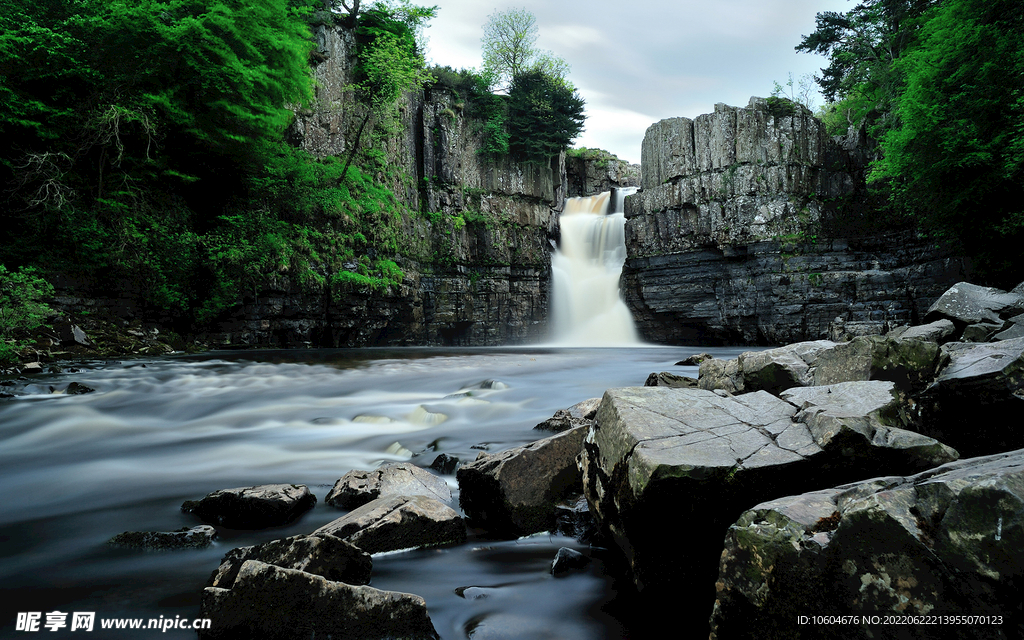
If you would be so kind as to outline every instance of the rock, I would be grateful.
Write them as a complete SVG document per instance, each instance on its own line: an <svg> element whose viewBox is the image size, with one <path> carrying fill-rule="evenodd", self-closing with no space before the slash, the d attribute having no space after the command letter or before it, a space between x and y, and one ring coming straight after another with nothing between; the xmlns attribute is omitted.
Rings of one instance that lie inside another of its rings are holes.
<svg viewBox="0 0 1024 640"><path fill-rule="evenodd" d="M837 342L845 342L851 340L856 337L862 336L879 335L885 333L887 323L880 321L867 321L859 322L847 321L841 318L836 318L829 326L827 334L830 341Z"/></svg>
<svg viewBox="0 0 1024 640"><path fill-rule="evenodd" d="M591 559L579 552L566 547L562 547L558 551L555 558L552 562L550 572L556 577L562 576L572 572L580 571L590 564Z"/></svg>
<svg viewBox="0 0 1024 640"><path fill-rule="evenodd" d="M1016 416L1024 415L1024 337L991 343L948 343L942 347L943 357L949 361L940 371L934 382L919 398L921 432L954 446L965 456L978 456L1024 447L1024 430L1017 428Z"/></svg>
<svg viewBox="0 0 1024 640"><path fill-rule="evenodd" d="M41 362L36 361L34 362L29 362L21 365L21 373L26 374L37 374L43 372L43 366Z"/></svg>
<svg viewBox="0 0 1024 640"><path fill-rule="evenodd" d="M676 375L669 372L662 372L658 373L651 373L645 382L643 386L658 386L676 388L697 388L698 384L698 380L690 377Z"/></svg>
<svg viewBox="0 0 1024 640"><path fill-rule="evenodd" d="M425 495L380 497L315 530L313 535L329 534L344 539L370 554L396 550L459 543L465 540L466 534L465 525L461 516L446 505Z"/></svg>
<svg viewBox="0 0 1024 640"><path fill-rule="evenodd" d="M61 342L62 346L78 345L87 347L92 346L86 334L79 326L74 324L66 318L63 317L54 322L53 327L57 334Z"/></svg>
<svg viewBox="0 0 1024 640"><path fill-rule="evenodd" d="M279 567L297 570L321 576L328 580L342 582L353 585L369 584L372 567L372 561L369 554L350 543L332 535L323 534L294 536L254 546L236 548L226 554L217 570L210 577L207 586L212 587L231 588L244 561L254 560Z"/></svg>
<svg viewBox="0 0 1024 640"><path fill-rule="evenodd" d="M80 383L74 381L69 384L64 393L68 395L81 395L95 392L95 389Z"/></svg>
<svg viewBox="0 0 1024 640"><path fill-rule="evenodd" d="M961 326L987 322L993 324L1002 324L1002 318L1021 313L1024 309L1024 295L976 285L961 281L949 289L929 308L925 317L926 321L946 318Z"/></svg>
<svg viewBox="0 0 1024 640"><path fill-rule="evenodd" d="M943 318L930 323L923 325L899 327L889 332L886 336L897 339L908 339L913 338L933 342L942 343L952 338L956 331L956 327L951 320Z"/></svg>
<svg viewBox="0 0 1024 640"><path fill-rule="evenodd" d="M883 380L895 382L900 389L906 391L923 389L932 380L939 365L939 348L938 343L903 337L896 339L880 336L856 337L851 341L820 352L811 377L814 385L823 385L862 380Z"/></svg>
<svg viewBox="0 0 1024 640"><path fill-rule="evenodd" d="M555 505L569 495L581 492L580 473L576 461L589 428L579 427L526 445L483 457L461 467L456 474L460 489L460 505L473 525L487 529L491 534L517 536L551 529L555 524Z"/></svg>
<svg viewBox="0 0 1024 640"><path fill-rule="evenodd" d="M121 547L151 550L186 549L199 549L208 547L217 536L216 530L211 526L205 524L190 528L186 527L172 532L125 532L117 535L109 540L108 544Z"/></svg>
<svg viewBox="0 0 1024 640"><path fill-rule="evenodd" d="M980 322L981 323L971 324L964 328L961 338L964 342L986 342L1002 329L1004 323Z"/></svg>
<svg viewBox="0 0 1024 640"><path fill-rule="evenodd" d="M794 404L763 391L723 398L708 390L647 387L607 390L598 414L596 426L588 436L582 461L585 493L597 520L607 529L630 563L634 584L655 607L672 604L673 585L684 583L708 586L689 596L681 613L706 616L712 607L717 551L727 528L750 504L902 469L909 473L955 456L948 448L898 427L900 399L892 382L875 381L832 385L826 388L795 389Z"/></svg>
<svg viewBox="0 0 1024 640"><path fill-rule="evenodd" d="M273 484L220 490L209 494L200 501L186 501L181 508L183 512L192 514L207 522L233 529L258 529L283 525L293 521L315 505L316 498L305 485L283 484Z"/></svg>
<svg viewBox="0 0 1024 640"><path fill-rule="evenodd" d="M590 511L589 504L585 496L580 496L573 502L556 505L556 521L555 532L561 535L574 538L581 542L589 544L596 541L600 533Z"/></svg>
<svg viewBox="0 0 1024 640"><path fill-rule="evenodd" d="M557 410L552 417L536 425L533 429L548 431L561 432L584 426L589 427L601 402L601 398L592 398L576 404L566 409Z"/></svg>
<svg viewBox="0 0 1024 640"><path fill-rule="evenodd" d="M442 479L410 463L387 463L372 471L352 470L338 480L325 499L327 504L343 509L350 510L381 497L422 495L431 497L443 502L451 501L452 495L447 483Z"/></svg>
<svg viewBox="0 0 1024 640"><path fill-rule="evenodd" d="M279 567L249 559L243 563L230 589L207 587L202 594L200 616L212 620L211 628L199 632L199 638L206 640L239 639L291 640L329 638L336 640L381 640L399 638L410 640L436 640L438 636L428 616L424 599L414 595L383 591L367 586L353 586L301 571Z"/></svg>
<svg viewBox="0 0 1024 640"><path fill-rule="evenodd" d="M835 347L836 343L829 341L812 341L799 343L762 351L743 352L735 361L708 360L701 364L698 382L700 388L705 390L722 389L732 393L740 393L746 391L764 390L774 393L796 386L807 386L813 382L812 367L816 365L818 357L821 353Z"/></svg>
<svg viewBox="0 0 1024 640"><path fill-rule="evenodd" d="M985 457L961 460L909 477L886 477L766 502L748 510L729 528L721 558L711 638L804 638L809 629L798 618L819 612L860 617L840 630L814 625L814 637L870 638L889 637L895 630L881 624L864 624L862 616L924 616L960 612L981 616L1002 616L1002 623L915 625L900 627L898 638L1006 638L1019 636L1019 587L1024 563L1024 450Z"/></svg>
<svg viewBox="0 0 1024 640"><path fill-rule="evenodd" d="M1024 314L1020 314L1009 319L1008 324L1009 326L993 336L993 340L1009 340L1017 338L1024 337Z"/></svg>
<svg viewBox="0 0 1024 640"><path fill-rule="evenodd" d="M444 453L437 456L431 464L430 468L444 475L449 475L455 472L460 462L459 458Z"/></svg>
<svg viewBox="0 0 1024 640"><path fill-rule="evenodd" d="M704 352L691 355L684 359L675 363L678 366L698 366L706 360L710 360L714 358L711 354Z"/></svg>

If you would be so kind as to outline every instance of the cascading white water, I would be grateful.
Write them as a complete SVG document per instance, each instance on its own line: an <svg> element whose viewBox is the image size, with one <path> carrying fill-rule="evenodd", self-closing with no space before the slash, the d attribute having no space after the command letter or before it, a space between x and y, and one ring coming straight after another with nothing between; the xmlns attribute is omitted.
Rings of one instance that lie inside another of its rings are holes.
<svg viewBox="0 0 1024 640"><path fill-rule="evenodd" d="M619 294L619 280L625 259L623 198L636 189L622 189L589 197L568 199L560 219L561 233L560 244L552 258L552 300L551 313L554 342L568 346L620 346L638 343L638 339L631 314Z"/></svg>

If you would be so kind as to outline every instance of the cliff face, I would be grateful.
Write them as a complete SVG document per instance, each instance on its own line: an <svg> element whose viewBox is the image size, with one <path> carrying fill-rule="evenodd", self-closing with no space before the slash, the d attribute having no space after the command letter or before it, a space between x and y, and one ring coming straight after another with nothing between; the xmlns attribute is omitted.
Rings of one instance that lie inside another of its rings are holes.
<svg viewBox="0 0 1024 640"><path fill-rule="evenodd" d="M843 215L842 202L858 194L863 186L863 161L831 139L809 111L788 101L753 98L745 109L718 104L713 114L664 120L649 127L642 146L642 191L626 198L626 238L628 258L623 273L623 292L644 338L661 342L724 341L754 343L774 343L825 338L832 320L897 324L914 322L947 287L963 278L963 264L910 233L878 237L841 238L824 232Z"/></svg>
<svg viewBox="0 0 1024 640"><path fill-rule="evenodd" d="M583 149L568 151L566 161L567 197L582 197L594 195L620 187L640 187L640 165L630 164L605 151L598 149Z"/></svg>
<svg viewBox="0 0 1024 640"><path fill-rule="evenodd" d="M319 295L308 295L286 277L277 277L245 301L207 337L212 344L348 346L387 345L497 345L534 341L545 337L550 277L550 243L565 190L565 158L554 158L549 166L485 161L478 152L482 140L477 124L463 115L461 101L445 88L411 93L399 108L399 125L383 144L391 174L389 187L410 211L402 220L401 255L394 258L405 275L401 285L378 291L337 285ZM318 156L343 155L349 151L364 112L353 96L354 42L350 32L340 27L317 27L316 105L298 114L290 134L293 143Z"/></svg>

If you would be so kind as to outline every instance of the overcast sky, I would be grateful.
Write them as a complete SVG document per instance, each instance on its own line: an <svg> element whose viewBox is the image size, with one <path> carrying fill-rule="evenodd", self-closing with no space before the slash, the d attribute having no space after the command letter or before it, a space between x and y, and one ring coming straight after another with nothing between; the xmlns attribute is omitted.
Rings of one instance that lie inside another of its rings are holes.
<svg viewBox="0 0 1024 640"><path fill-rule="evenodd" d="M524 8L536 15L539 31L538 47L551 51L571 64L570 78L586 101L587 128L574 145L606 149L631 162L640 162L640 146L646 127L664 118L682 116L692 118L712 111L716 102L745 107L751 96L770 96L774 80L784 84L791 72L795 80L826 65L825 58L793 51L803 35L813 32L817 11L848 11L854 4L849 0L641 0L631 3L602 0L522 0L508 4L492 4L475 0L425 0L416 4L437 5L440 9L427 30L429 63L462 68L480 68L480 38L489 13L515 7Z"/></svg>

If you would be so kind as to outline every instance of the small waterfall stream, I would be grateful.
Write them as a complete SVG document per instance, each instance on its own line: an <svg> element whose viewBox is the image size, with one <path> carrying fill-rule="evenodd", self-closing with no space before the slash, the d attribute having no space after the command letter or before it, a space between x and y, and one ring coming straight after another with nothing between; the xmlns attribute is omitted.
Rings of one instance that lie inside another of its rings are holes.
<svg viewBox="0 0 1024 640"><path fill-rule="evenodd" d="M560 245L552 258L552 336L556 344L567 346L623 346L639 343L632 316L619 293L619 281L625 258L623 202L625 196L635 192L635 188L627 188L588 197L567 199L560 221L561 229Z"/></svg>

